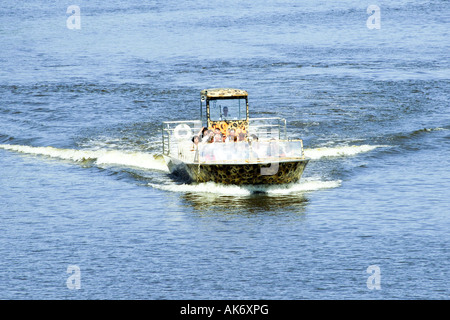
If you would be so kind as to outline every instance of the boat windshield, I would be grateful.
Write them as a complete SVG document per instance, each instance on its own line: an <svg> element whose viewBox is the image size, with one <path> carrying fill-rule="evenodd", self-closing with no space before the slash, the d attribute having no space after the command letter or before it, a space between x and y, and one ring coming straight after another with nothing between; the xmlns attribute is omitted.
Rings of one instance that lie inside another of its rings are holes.
<svg viewBox="0 0 450 320"><path fill-rule="evenodd" d="M212 121L235 120L245 120L247 115L246 104L246 99L222 99L220 100L210 100L210 118Z"/></svg>

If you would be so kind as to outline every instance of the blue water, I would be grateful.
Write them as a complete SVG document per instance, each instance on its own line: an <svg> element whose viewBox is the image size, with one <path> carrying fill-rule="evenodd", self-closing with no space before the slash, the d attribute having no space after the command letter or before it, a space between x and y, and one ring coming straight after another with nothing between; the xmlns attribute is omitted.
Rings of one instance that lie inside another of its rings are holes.
<svg viewBox="0 0 450 320"><path fill-rule="evenodd" d="M450 205L449 201L450 115L448 106L450 87L449 1L298 1L208 2L200 4L192 1L79 1L81 29L67 29L67 7L76 3L34 0L21 3L2 1L0 9L0 299L449 299L449 276ZM262 187L225 186L213 183L188 185L170 176L159 155L162 151L160 126L162 121L198 119L200 90L215 87L236 87L249 91L251 117L286 117L289 136L304 139L305 152L311 159L300 182L290 186ZM380 29L367 28L367 6L374 4L380 6ZM368 284L370 265L380 269L378 289ZM76 274L67 272L69 266L78 266L79 290L67 283Z"/></svg>

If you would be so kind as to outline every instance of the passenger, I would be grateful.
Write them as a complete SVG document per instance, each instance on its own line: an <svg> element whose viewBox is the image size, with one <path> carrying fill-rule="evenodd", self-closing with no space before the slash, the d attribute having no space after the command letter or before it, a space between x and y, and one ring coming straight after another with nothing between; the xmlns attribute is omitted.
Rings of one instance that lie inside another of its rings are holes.
<svg viewBox="0 0 450 320"><path fill-rule="evenodd" d="M202 140L205 136L208 130L207 128L203 127L202 127L199 132L198 135Z"/></svg>
<svg viewBox="0 0 450 320"><path fill-rule="evenodd" d="M228 129L228 136L226 138L225 142L236 142L237 138L235 133L235 129L231 128L232 129Z"/></svg>
<svg viewBox="0 0 450 320"><path fill-rule="evenodd" d="M193 145L192 144L192 149L191 151L197 150L198 149L198 145L201 140L202 139L198 136L194 136L192 139Z"/></svg>
<svg viewBox="0 0 450 320"><path fill-rule="evenodd" d="M206 140L205 135L206 137L207 128L203 127L199 130L198 134L193 137L192 136L192 141L194 144L194 146L198 146L198 143L204 141L202 140ZM198 137L198 141L197 139Z"/></svg>
<svg viewBox="0 0 450 320"><path fill-rule="evenodd" d="M205 133L205 134L202 140L201 139L202 143L212 143L213 141L214 134L212 130L208 129Z"/></svg>
<svg viewBox="0 0 450 320"><path fill-rule="evenodd" d="M240 132L238 136L238 142L240 142L245 141L246 137L246 134L244 132Z"/></svg>
<svg viewBox="0 0 450 320"><path fill-rule="evenodd" d="M191 140L192 140L193 143L190 150L191 152L195 152L194 155L194 161L198 160L198 155L199 145L200 137L198 136L193 136Z"/></svg>
<svg viewBox="0 0 450 320"><path fill-rule="evenodd" d="M222 135L221 133L215 133L214 136L214 143L218 143L221 142L219 143L223 142Z"/></svg>

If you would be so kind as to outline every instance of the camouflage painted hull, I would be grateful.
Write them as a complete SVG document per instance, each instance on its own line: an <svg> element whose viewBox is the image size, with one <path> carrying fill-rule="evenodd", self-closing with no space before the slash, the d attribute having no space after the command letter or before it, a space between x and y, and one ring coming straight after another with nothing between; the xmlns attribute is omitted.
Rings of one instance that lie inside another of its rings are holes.
<svg viewBox="0 0 450 320"><path fill-rule="evenodd" d="M194 182L206 182L211 181L223 184L246 185L271 184L284 184L296 182L300 179L307 164L310 159L285 159L272 163L266 162L232 163L186 163L174 158L165 156L166 162L171 172L182 176Z"/></svg>

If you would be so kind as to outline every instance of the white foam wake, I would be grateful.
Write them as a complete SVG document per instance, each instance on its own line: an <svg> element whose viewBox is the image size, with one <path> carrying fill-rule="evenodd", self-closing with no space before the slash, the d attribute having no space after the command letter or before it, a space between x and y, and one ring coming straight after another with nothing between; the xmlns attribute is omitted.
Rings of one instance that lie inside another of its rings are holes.
<svg viewBox="0 0 450 320"><path fill-rule="evenodd" d="M358 146L346 146L332 147L328 147L309 149L304 149L304 153L306 157L310 158L315 160L328 157L334 157L351 156L356 155L362 153L368 152L380 147L384 147L386 146L374 145L362 145Z"/></svg>
<svg viewBox="0 0 450 320"><path fill-rule="evenodd" d="M93 161L99 165L119 165L129 167L136 167L146 169L164 171L169 171L163 160L153 154L140 152L129 152L117 150L87 150L65 149L50 147L35 147L20 145L8 145L2 144L0 147L2 149L35 155L47 156L53 158L68 160L76 162Z"/></svg>
<svg viewBox="0 0 450 320"><path fill-rule="evenodd" d="M227 185L211 182L192 184L161 184L149 183L149 186L162 190L180 193L191 193L207 195L211 194L227 196L247 196L252 194L261 192L269 194L286 195L286 194L306 192L339 187L341 184L341 180L333 181L326 181L311 179L305 179L300 182L292 184L284 185L258 186L259 185L249 186Z"/></svg>

